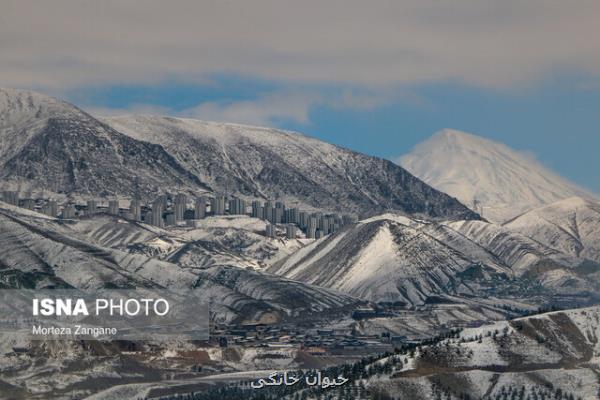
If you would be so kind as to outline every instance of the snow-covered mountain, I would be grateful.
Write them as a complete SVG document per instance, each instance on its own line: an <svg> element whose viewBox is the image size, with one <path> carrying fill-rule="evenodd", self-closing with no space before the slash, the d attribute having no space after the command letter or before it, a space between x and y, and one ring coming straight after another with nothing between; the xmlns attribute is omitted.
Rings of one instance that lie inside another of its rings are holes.
<svg viewBox="0 0 600 400"><path fill-rule="evenodd" d="M338 290L365 299L377 302L397 302L418 306L443 297L484 297L488 296L526 298L530 296L555 294L582 295L597 293L600 286L600 265L559 251L501 226L481 221L459 221L447 223L426 222L392 214L388 214L361 221L355 225L303 248L270 267L269 271L289 278Z"/></svg>
<svg viewBox="0 0 600 400"><path fill-rule="evenodd" d="M475 219L479 217L451 197L432 188L391 162L344 149L298 133L269 128L265 128L234 124L206 122L188 119L145 116L128 116L102 119L117 130L137 139L162 145L182 165L215 191L234 193L251 198L269 198L284 199L287 203L329 210L338 210L370 216L388 209L431 217L444 217L454 219Z"/></svg>
<svg viewBox="0 0 600 400"><path fill-rule="evenodd" d="M281 265L277 265L270 271L290 278L350 293L356 296L375 301L402 302L409 304L423 304L429 297L462 291L472 294L471 290L456 279L456 275L471 265L471 261L452 249L416 228L398 221L386 218L372 220L343 231L325 240L319 241L300 250L288 258Z"/></svg>
<svg viewBox="0 0 600 400"><path fill-rule="evenodd" d="M166 191L205 192L235 194L248 198L279 199L308 208L335 210L363 215L392 210L438 218L477 219L478 215L451 197L434 189L393 163L386 160L357 153L293 132L231 124L221 124L164 117L125 117L100 120L67 103L38 93L12 89L0 89L0 184L22 191L47 190L57 193L109 196L118 195L151 198Z"/></svg>
<svg viewBox="0 0 600 400"><path fill-rule="evenodd" d="M0 138L0 164L19 152L47 123L47 118L58 115L77 117L83 117L83 112L65 102L34 92L12 89L6 89L0 88Z"/></svg>
<svg viewBox="0 0 600 400"><path fill-rule="evenodd" d="M508 222L504 226L509 229L522 234L563 252L574 256L581 257L600 262L600 203L594 201L573 197L527 212Z"/></svg>
<svg viewBox="0 0 600 400"><path fill-rule="evenodd" d="M419 144L408 154L398 159L398 163L415 175L434 187L457 198L464 204L472 207L476 199L483 208L482 213L486 219L498 222L503 222L525 211L574 196L591 197L585 190L550 171L530 156L512 149L503 144L467 133L449 129L445 129L435 134L429 139Z"/></svg>
<svg viewBox="0 0 600 400"><path fill-rule="evenodd" d="M103 195L120 194L142 194L159 193L166 189L179 187L200 189L204 187L197 177L187 171L170 156L161 146L136 140L118 132L70 104L34 92L6 89L0 89L0 180L4 186L23 191L46 189L54 192Z"/></svg>

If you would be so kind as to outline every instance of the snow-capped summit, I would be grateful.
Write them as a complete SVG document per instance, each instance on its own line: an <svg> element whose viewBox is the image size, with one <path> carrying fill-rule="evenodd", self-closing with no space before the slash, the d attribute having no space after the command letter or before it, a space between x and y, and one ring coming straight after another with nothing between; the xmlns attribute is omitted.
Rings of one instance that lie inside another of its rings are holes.
<svg viewBox="0 0 600 400"><path fill-rule="evenodd" d="M485 218L498 222L503 222L528 210L573 196L592 197L585 190L557 175L526 154L512 149L503 144L471 134L451 129L444 129L418 145L408 154L398 160L399 164L430 185L455 197L462 202L475 208L481 207Z"/></svg>
<svg viewBox="0 0 600 400"><path fill-rule="evenodd" d="M48 117L55 115L72 115L81 113L79 109L55 98L31 91L7 88L0 88L0 162L16 154L24 146L44 127Z"/></svg>
<svg viewBox="0 0 600 400"><path fill-rule="evenodd" d="M184 170L166 151L159 146L133 139L112 129L78 108L61 100L35 92L15 89L0 89L0 186L26 192L34 190L49 190L57 193L107 195L154 191L163 187L203 187L197 177Z"/></svg>
<svg viewBox="0 0 600 400"><path fill-rule="evenodd" d="M0 126L5 126L15 124L21 119L25 119L34 114L38 118L62 112L78 110L75 107L59 99L36 92L22 89L4 88L0 87Z"/></svg>

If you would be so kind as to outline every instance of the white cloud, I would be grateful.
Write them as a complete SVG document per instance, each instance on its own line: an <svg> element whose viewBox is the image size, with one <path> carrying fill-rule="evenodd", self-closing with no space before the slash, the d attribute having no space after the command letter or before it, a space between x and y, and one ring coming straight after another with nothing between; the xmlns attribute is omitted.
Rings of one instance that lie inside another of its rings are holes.
<svg viewBox="0 0 600 400"><path fill-rule="evenodd" d="M193 82L204 80L212 74L237 74L247 77L285 82L372 87L446 81L455 81L484 87L511 88L533 83L556 74L570 71L600 77L600 1L551 2L546 0L464 1L445 2L416 0L393 1L334 0L325 2L313 0L299 1L257 0L249 2L184 0L180 1L79 1L59 0L31 3L18 0L4 0L0 14L0 85L21 87L59 89L90 85L129 83L151 84L166 80Z"/></svg>
<svg viewBox="0 0 600 400"><path fill-rule="evenodd" d="M146 104L134 104L130 107L117 109L82 106L84 109L94 115L105 116L114 116L130 114L141 114L168 115L213 121L232 122L263 126L277 126L279 122L285 122L290 121L302 124L310 124L310 112L313 107L327 107L333 109L368 110L373 109L394 99L401 101L405 99L398 94L394 95L361 91L361 92L346 90L339 92L324 93L315 91L301 91L283 90L266 93L250 100L211 101L203 102L195 106L180 110ZM406 95L405 98L412 102L413 97Z"/></svg>
<svg viewBox="0 0 600 400"><path fill-rule="evenodd" d="M224 102L204 102L195 107L184 110L178 113L179 115L206 120L233 122L267 126L275 125L277 120L288 120L305 124L309 122L309 117L310 107L318 101L318 97L313 97L309 95L301 95L289 93L272 93L253 100L249 100Z"/></svg>

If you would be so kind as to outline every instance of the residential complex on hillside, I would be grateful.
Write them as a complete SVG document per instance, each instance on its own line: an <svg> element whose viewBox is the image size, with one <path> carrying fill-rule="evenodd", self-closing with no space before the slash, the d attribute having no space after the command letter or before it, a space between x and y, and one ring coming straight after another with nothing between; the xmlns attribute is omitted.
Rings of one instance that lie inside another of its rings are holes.
<svg viewBox="0 0 600 400"><path fill-rule="evenodd" d="M277 237L276 225L286 224L281 231L288 239L296 238L299 231L303 232L306 238L317 239L335 232L345 225L355 222L357 218L352 215L344 214L302 211L298 208L287 208L283 201L269 201L252 200L249 206L245 199L223 195L190 197L182 193L161 195L145 206L139 199L130 199L128 208L121 208L118 200L114 199L103 202L96 199L88 199L85 204L70 202L59 205L56 200L48 198L20 198L20 193L13 191L2 191L2 199L5 203L43 213L49 216L70 219L104 213L118 216L160 227L173 226L183 224L194 226L195 222L209 216L232 215L246 215L267 221L265 236Z"/></svg>

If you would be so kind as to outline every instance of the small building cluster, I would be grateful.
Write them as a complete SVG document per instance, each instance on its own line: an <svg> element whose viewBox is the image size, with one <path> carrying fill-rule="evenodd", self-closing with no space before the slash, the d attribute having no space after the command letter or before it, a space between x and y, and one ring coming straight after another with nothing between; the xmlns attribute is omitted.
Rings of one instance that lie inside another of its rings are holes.
<svg viewBox="0 0 600 400"><path fill-rule="evenodd" d="M345 225L355 222L356 218L353 215L303 211L297 208L287 208L282 201L267 201L253 200L249 206L244 199L219 195L212 197L202 196L191 198L181 192L174 196L168 195L160 195L148 205L144 205L139 199L130 199L128 208L121 208L119 201L115 199L109 200L107 204L99 202L95 199L88 199L84 205L70 202L60 205L53 199L45 199L19 198L19 193L14 191L2 191L2 199L5 203L41 212L49 216L67 219L90 216L102 212L161 227L185 224L193 226L195 222L208 216L231 215L246 215L267 221L265 234L269 237L277 237L279 232L289 239L296 238L300 230L307 238L318 239L335 232Z"/></svg>
<svg viewBox="0 0 600 400"><path fill-rule="evenodd" d="M393 336L386 334L363 334L349 327L336 329L322 329L315 327L301 329L294 325L268 325L257 323L249 323L238 325L215 325L211 331L211 342L221 347L238 346L278 348L295 348L314 355L344 355L371 354L375 352L382 352L392 350L395 343L405 341L407 337Z"/></svg>

